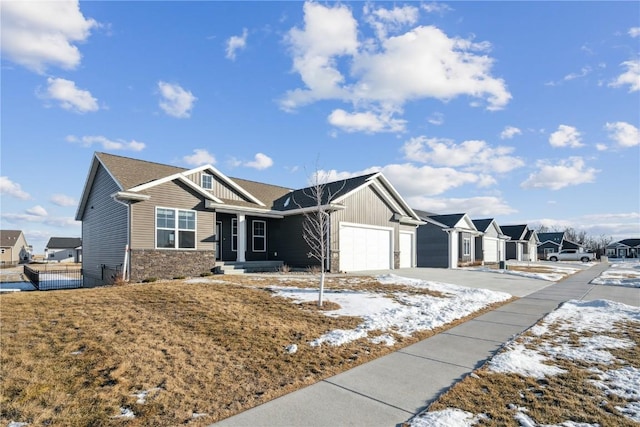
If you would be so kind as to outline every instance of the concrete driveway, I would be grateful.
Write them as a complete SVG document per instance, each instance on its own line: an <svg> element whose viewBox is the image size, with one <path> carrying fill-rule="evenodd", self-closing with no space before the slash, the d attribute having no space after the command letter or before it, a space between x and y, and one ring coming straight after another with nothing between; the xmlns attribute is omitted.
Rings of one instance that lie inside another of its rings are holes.
<svg viewBox="0 0 640 427"><path fill-rule="evenodd" d="M393 274L399 276L416 279L441 282L476 288L481 288L505 292L518 297L523 297L553 284L554 282L497 272L479 271L456 269L426 268L404 268L392 270L382 270L362 271L351 274L356 275L376 275Z"/></svg>

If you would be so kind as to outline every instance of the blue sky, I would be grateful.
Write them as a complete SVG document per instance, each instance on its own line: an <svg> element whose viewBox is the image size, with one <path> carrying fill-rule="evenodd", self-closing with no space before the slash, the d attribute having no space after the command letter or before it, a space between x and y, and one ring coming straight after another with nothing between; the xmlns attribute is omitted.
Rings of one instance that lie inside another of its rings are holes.
<svg viewBox="0 0 640 427"><path fill-rule="evenodd" d="M640 236L640 5L636 2L216 2L26 2L2 1L1 146L0 159L1 229L22 229L38 254L51 236L80 236L80 225L73 220L94 151L98 151L190 168L209 163L229 176L296 188L305 186L316 168L336 179L380 170L414 208L443 213L466 212L473 218L495 217L500 225L522 223L583 230L594 236L607 235L617 239Z"/></svg>

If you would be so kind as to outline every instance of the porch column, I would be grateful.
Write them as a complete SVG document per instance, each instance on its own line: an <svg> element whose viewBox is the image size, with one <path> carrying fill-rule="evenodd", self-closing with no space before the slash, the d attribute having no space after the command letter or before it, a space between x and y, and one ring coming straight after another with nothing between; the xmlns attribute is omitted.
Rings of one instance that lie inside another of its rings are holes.
<svg viewBox="0 0 640 427"><path fill-rule="evenodd" d="M246 222L244 214L237 214L237 257L236 261L241 262L245 262L246 242Z"/></svg>
<svg viewBox="0 0 640 427"><path fill-rule="evenodd" d="M458 240L458 232L453 230L449 232L449 268L454 269L458 268L458 245L459 247Z"/></svg>

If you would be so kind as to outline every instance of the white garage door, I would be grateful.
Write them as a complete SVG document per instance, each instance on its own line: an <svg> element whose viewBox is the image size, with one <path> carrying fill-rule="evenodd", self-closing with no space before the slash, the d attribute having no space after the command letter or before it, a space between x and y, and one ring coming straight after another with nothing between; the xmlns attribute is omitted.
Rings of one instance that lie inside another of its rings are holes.
<svg viewBox="0 0 640 427"><path fill-rule="evenodd" d="M484 238L484 262L498 262L498 239Z"/></svg>
<svg viewBox="0 0 640 427"><path fill-rule="evenodd" d="M399 236L400 256L400 268L411 268L413 265L413 249L414 245L413 240L414 233L400 232Z"/></svg>
<svg viewBox="0 0 640 427"><path fill-rule="evenodd" d="M391 269L391 253L392 229L376 228L354 225L347 225L341 224L339 234L340 256L340 271L354 271L387 269Z"/></svg>

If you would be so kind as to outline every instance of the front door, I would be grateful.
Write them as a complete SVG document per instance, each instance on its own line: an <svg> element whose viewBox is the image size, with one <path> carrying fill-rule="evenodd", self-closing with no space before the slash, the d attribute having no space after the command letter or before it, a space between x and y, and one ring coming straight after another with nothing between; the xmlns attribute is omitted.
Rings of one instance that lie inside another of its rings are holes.
<svg viewBox="0 0 640 427"><path fill-rule="evenodd" d="M221 260L222 251L222 247L221 243L222 239L222 222L217 220L216 225L216 229L215 250L215 254L216 260Z"/></svg>

